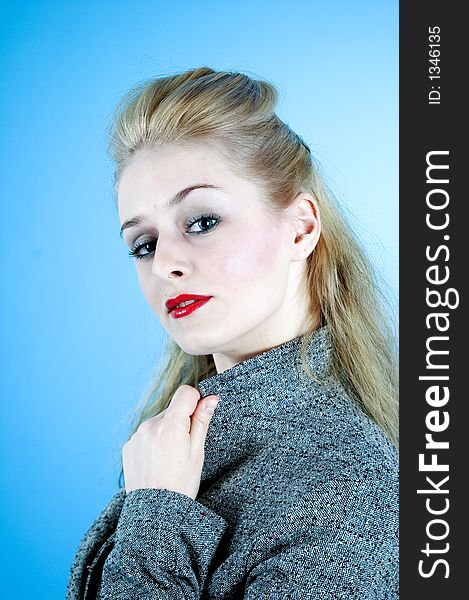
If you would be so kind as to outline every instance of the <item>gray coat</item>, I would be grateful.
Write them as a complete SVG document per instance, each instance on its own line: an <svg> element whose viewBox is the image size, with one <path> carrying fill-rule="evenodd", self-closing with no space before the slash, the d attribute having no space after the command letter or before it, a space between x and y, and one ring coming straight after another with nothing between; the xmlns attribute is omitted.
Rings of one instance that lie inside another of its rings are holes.
<svg viewBox="0 0 469 600"><path fill-rule="evenodd" d="M216 392L221 398L210 424L205 445L205 460L197 499L166 489L120 490L90 528L78 548L68 583L67 599L214 599L361 599L398 599L398 461L396 451L378 427L351 400L339 382L331 376L332 344L327 326L315 331L308 344L309 364L322 383L315 383L301 370L299 337L244 361L199 383L202 397Z"/></svg>

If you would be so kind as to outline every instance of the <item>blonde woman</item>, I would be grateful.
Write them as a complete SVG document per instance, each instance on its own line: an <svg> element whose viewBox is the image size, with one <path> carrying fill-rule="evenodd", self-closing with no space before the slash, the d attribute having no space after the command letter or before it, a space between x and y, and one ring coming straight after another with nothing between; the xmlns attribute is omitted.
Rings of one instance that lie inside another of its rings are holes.
<svg viewBox="0 0 469 600"><path fill-rule="evenodd" d="M165 363L152 385L122 454L124 485L88 531L78 549L68 584L67 598L242 599L320 598L394 599L398 597L398 495L396 354L391 329L382 310L374 277L365 255L320 178L308 147L275 113L277 94L272 84L234 72L220 72L204 67L151 81L133 90L118 107L109 144L116 167L116 194L122 237L134 260L141 289L169 337Z"/></svg>

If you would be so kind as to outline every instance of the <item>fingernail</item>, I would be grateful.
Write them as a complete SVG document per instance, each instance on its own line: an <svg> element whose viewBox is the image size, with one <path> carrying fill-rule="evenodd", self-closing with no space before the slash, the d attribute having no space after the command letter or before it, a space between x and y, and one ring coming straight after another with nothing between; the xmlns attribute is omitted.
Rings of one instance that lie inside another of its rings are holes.
<svg viewBox="0 0 469 600"><path fill-rule="evenodd" d="M213 414L218 404L219 400L220 399L215 400L215 399L207 402L206 407L206 411L211 414Z"/></svg>

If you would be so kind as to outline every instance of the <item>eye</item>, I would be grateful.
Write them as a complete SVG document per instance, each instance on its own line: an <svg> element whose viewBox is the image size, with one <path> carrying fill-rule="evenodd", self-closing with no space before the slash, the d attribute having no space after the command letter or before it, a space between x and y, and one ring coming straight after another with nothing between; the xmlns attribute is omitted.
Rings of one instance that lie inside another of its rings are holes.
<svg viewBox="0 0 469 600"><path fill-rule="evenodd" d="M136 259L142 259L148 256L154 252L154 247L156 243L155 241L145 241L141 243L131 248L132 249L128 252L129 256L130 256ZM142 252L143 249L143 254Z"/></svg>
<svg viewBox="0 0 469 600"><path fill-rule="evenodd" d="M205 233L209 231L215 227L221 222L221 218L214 214L203 214L188 221L186 225L188 233L200 234ZM198 231L189 231L196 223L200 228Z"/></svg>
<svg viewBox="0 0 469 600"><path fill-rule="evenodd" d="M198 235L207 233L216 227L221 222L222 218L214 214L202 214L195 218L189 220L186 224L186 232L191 234ZM146 240L132 247L128 252L129 256L138 260L144 259L150 256L155 252L156 240ZM194 226L198 226L198 230L191 230Z"/></svg>

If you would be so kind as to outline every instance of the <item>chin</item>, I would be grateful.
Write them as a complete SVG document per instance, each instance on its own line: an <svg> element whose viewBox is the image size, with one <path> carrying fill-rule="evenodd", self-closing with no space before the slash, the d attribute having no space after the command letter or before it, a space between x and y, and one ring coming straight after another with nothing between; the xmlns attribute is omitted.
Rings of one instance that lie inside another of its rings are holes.
<svg viewBox="0 0 469 600"><path fill-rule="evenodd" d="M174 337L168 332L173 339L184 352L190 355L208 355L217 352L223 340L217 340L213 331L211 335L201 335L195 331L193 335L189 334L177 336Z"/></svg>

